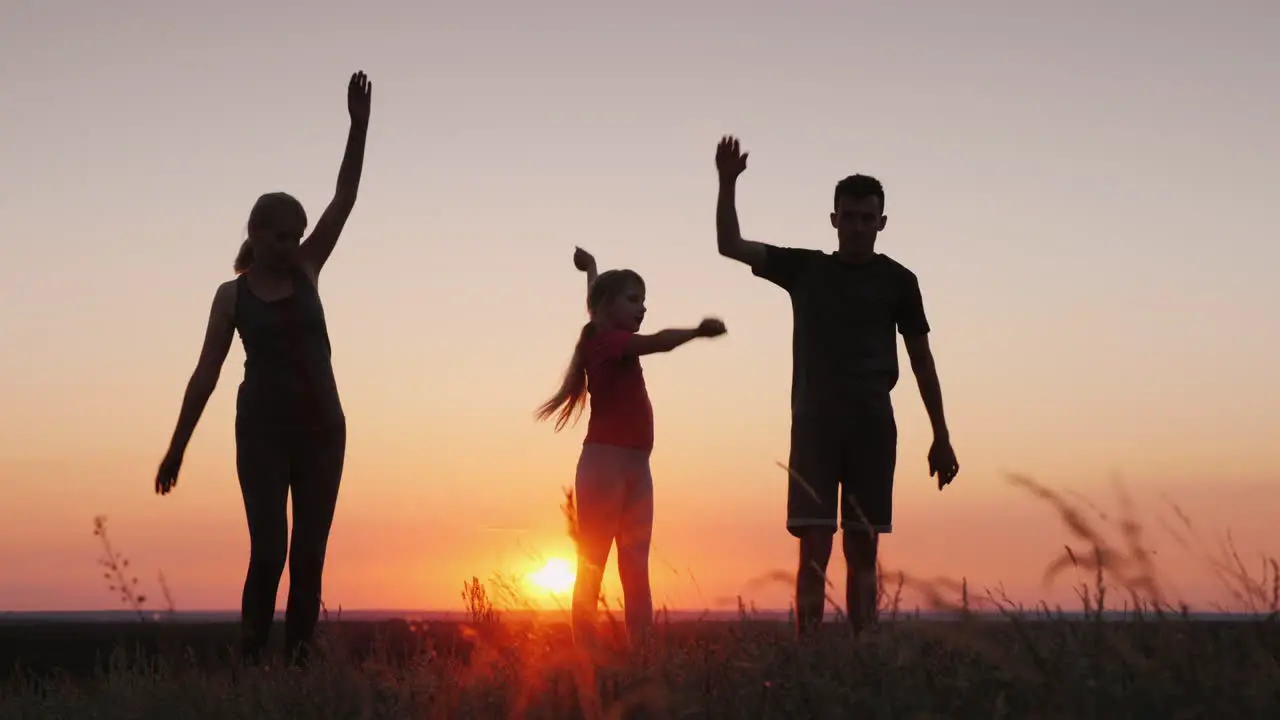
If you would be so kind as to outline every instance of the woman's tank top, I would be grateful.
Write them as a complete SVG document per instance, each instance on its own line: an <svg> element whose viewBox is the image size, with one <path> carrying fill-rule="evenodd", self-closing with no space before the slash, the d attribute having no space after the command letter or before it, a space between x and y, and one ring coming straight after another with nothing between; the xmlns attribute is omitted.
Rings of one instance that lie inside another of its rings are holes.
<svg viewBox="0 0 1280 720"><path fill-rule="evenodd" d="M245 353L245 374L237 396L237 422L247 421L266 425L322 428L343 424L345 420L331 363L331 350L323 308L316 287L304 273L295 269L291 274L295 290L288 296L272 302L263 301L249 289L247 274L237 278L235 322Z"/></svg>

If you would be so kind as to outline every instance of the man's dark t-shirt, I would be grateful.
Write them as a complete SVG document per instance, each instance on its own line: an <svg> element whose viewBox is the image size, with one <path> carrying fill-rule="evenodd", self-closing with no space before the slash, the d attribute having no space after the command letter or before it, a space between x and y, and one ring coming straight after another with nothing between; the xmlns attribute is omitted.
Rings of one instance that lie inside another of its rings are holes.
<svg viewBox="0 0 1280 720"><path fill-rule="evenodd" d="M896 330L904 335L928 334L929 330L917 278L910 270L885 255L877 254L865 263L853 264L821 251L766 246L765 258L752 272L788 291L793 309L792 419L848 417L862 408L886 402L899 377Z"/></svg>

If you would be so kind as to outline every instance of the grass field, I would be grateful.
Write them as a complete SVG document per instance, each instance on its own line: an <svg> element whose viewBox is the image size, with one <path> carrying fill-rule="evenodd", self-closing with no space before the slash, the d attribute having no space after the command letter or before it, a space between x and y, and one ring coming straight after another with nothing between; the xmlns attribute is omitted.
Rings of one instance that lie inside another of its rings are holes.
<svg viewBox="0 0 1280 720"><path fill-rule="evenodd" d="M0 717L10 720L29 718L558 718L593 717L774 718L1030 718L1265 718L1280 714L1280 626L1275 622L1200 622L1154 617L1127 621L999 620L888 622L854 643L837 626L815 642L796 643L784 623L751 621L663 625L657 644L639 655L588 662L574 654L565 625L454 624L414 627L404 623L325 625L323 658L306 671L275 668L245 671L229 661L235 628L224 626L10 627L0 630L7 655L22 647L43 648L0 697ZM90 669L96 641L104 652L100 671ZM61 653L69 671L51 675Z"/></svg>
<svg viewBox="0 0 1280 720"><path fill-rule="evenodd" d="M574 648L564 622L519 620L503 611L513 598L474 579L463 586L471 620L451 623L353 623L331 616L321 624L318 660L305 671L288 668L246 669L234 663L235 627L225 624L171 623L139 611L136 624L0 624L0 662L16 670L0 692L0 718L298 718L979 718L1280 718L1280 581L1273 561L1254 577L1231 551L1212 567L1245 619L1198 621L1163 595L1137 523L1123 518L1118 524L1119 542L1110 542L1088 513L1047 488L1020 480L1028 490L1057 509L1076 548L1049 565L1049 575L1071 568L1091 573L1074 614L1020 607L986 594L979 603L962 583L914 584L934 609L950 613L949 621L925 620L896 608L894 587L914 582L903 574L887 573L880 626L856 640L837 622L812 639L796 642L788 623L757 619L745 610L731 622L669 622L660 614L655 643L640 650L589 657ZM114 587L135 610L126 575L118 572ZM108 571L121 562L101 527ZM1107 612L1116 596L1124 598L1119 613ZM495 609L489 595L496 590L503 601ZM617 637L616 614L605 613Z"/></svg>

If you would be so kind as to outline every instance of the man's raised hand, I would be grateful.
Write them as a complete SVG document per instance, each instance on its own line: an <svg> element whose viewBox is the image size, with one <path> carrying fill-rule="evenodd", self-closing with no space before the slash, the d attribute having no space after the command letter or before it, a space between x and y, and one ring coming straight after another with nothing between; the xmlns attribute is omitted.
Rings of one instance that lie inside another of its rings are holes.
<svg viewBox="0 0 1280 720"><path fill-rule="evenodd" d="M746 168L748 153L742 152L739 140L732 136L723 136L717 148L715 159L717 170L722 181L734 181Z"/></svg>

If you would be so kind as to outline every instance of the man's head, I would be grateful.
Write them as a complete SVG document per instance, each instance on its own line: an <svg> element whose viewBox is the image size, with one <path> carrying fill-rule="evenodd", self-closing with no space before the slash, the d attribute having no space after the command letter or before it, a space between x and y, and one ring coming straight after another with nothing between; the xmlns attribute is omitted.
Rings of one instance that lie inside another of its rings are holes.
<svg viewBox="0 0 1280 720"><path fill-rule="evenodd" d="M877 235L886 226L887 218L884 213L885 194L881 183L873 177L858 174L845 177L835 186L833 211L830 217L833 228L837 229L840 253L858 257L870 256L873 252Z"/></svg>

